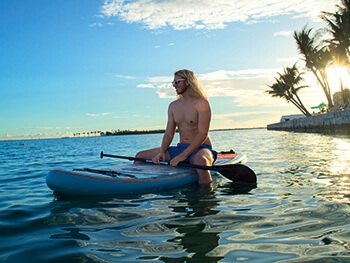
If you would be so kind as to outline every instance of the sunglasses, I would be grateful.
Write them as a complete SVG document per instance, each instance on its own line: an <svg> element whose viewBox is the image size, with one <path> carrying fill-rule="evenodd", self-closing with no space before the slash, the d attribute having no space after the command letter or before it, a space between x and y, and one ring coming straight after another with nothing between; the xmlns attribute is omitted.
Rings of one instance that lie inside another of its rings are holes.
<svg viewBox="0 0 350 263"><path fill-rule="evenodd" d="M172 80L172 85L176 85L182 81L185 81L187 79L178 79L173 81Z"/></svg>

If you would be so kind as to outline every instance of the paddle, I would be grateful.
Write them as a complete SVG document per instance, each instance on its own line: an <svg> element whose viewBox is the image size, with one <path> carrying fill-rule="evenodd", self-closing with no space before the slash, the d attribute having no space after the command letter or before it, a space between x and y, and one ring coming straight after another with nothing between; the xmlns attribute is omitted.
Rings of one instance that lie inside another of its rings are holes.
<svg viewBox="0 0 350 263"><path fill-rule="evenodd" d="M209 166L205 166L186 163L178 163L178 166L191 168L216 171L228 179L235 182L248 183L256 183L257 180L256 175L253 170L246 166L241 164L230 164L218 166L218 165ZM107 154L101 151L100 157L110 157L115 158L126 159L132 161L141 161L149 163L153 163L152 160L142 158L122 156ZM164 165L169 165L169 163L165 162L160 163Z"/></svg>

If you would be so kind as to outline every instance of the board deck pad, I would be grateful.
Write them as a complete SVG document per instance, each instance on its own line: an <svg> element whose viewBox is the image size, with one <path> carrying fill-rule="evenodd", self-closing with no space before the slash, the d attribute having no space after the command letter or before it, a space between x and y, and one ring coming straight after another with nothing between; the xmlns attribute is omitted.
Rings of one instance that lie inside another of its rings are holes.
<svg viewBox="0 0 350 263"><path fill-rule="evenodd" d="M218 153L218 157L216 158L221 159L232 159L237 157L239 155L235 153Z"/></svg>
<svg viewBox="0 0 350 263"><path fill-rule="evenodd" d="M112 170L118 171L121 175L126 174L131 174L137 178L158 178L162 176L171 176L181 174L190 170L188 168L174 167L167 165L145 164L129 164L127 165L119 166Z"/></svg>

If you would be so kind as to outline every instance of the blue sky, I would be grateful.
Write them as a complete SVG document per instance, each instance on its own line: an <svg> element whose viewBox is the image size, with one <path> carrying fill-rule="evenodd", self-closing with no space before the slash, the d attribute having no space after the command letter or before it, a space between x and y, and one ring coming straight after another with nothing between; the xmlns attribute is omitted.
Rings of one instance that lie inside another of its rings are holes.
<svg viewBox="0 0 350 263"><path fill-rule="evenodd" d="M261 127L279 121L281 115L301 113L293 106L281 99L271 98L264 92L283 68L294 64L300 58L292 35L295 30L300 31L306 25L313 28L325 27L324 23L318 17L321 11L333 11L340 1L320 0L226 0L169 0L165 1L155 0L115 1L79 0L70 1L56 0L1 0L0 5L0 139L60 137L79 132L122 130L148 130L165 128L167 107L176 94L171 84L175 70L186 68L193 70L198 76L209 96L213 112L211 129L219 129ZM315 86L304 91L301 97L306 106L310 108L326 100L321 88Z"/></svg>

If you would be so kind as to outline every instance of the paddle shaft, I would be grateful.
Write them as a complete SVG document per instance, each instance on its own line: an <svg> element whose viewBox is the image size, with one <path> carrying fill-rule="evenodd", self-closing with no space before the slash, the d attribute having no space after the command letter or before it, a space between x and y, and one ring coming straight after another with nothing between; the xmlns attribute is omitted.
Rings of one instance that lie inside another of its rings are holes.
<svg viewBox="0 0 350 263"><path fill-rule="evenodd" d="M181 162L177 166L197 169L217 171L225 177L230 180L235 181L246 183L256 183L256 176L254 172L248 167L244 165L240 164L232 164L217 166L216 165L210 166L205 166L186 163ZM118 156L120 155L105 154L102 150L99 158L108 157L126 159L132 161L140 161L148 163L154 163L149 159L140 158L136 157ZM169 162L162 162L159 164L165 165L169 165Z"/></svg>
<svg viewBox="0 0 350 263"><path fill-rule="evenodd" d="M149 163L153 163L152 160L148 159L133 157L123 156L108 154L106 154L102 151L101 150L100 156L101 160L103 157L109 157L113 158L126 159L132 161L140 161ZM161 164L168 165L168 163L166 162L161 162Z"/></svg>
<svg viewBox="0 0 350 263"><path fill-rule="evenodd" d="M180 166L190 168L201 169L205 170L209 170L218 171L223 169L221 168L225 166L218 166L212 165L214 166L205 166L192 164L188 163L181 162L177 165ZM100 155L101 158L106 157L118 158L122 159L126 159L132 161L141 161L149 163L153 163L152 160L143 158L134 157L120 156L116 155L106 154L102 151ZM167 162L160 162L160 164L165 165L169 165L169 163Z"/></svg>

